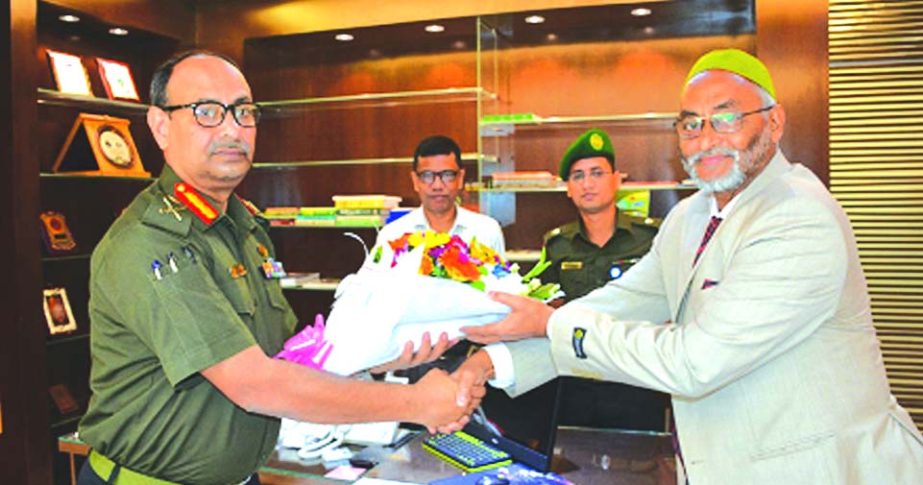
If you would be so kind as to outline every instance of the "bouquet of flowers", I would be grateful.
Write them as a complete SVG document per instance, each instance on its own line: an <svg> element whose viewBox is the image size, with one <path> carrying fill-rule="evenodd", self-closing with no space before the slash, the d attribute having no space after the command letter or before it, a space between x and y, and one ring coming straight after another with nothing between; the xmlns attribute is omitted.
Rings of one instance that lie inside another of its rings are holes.
<svg viewBox="0 0 923 485"><path fill-rule="evenodd" d="M459 237L428 231L408 234L374 248L359 271L346 277L337 288L333 307L320 337L315 327L310 327L310 336L293 336L280 357L298 361L331 372L347 375L397 358L407 340L418 346L425 331L435 338L445 331L451 339L462 336L459 328L497 322L509 312L509 308L489 298L487 292L502 291L546 300L558 295L559 286L552 284L542 285L536 276L551 264L544 261L544 255L531 271L524 276L518 275L518 266L506 261L492 249L473 239L469 245ZM298 346L295 353L287 349Z"/></svg>

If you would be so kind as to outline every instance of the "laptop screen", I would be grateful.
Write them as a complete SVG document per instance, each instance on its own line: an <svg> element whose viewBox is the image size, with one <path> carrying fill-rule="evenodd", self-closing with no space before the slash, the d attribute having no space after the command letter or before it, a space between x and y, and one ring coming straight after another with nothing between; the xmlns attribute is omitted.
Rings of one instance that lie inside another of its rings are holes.
<svg viewBox="0 0 923 485"><path fill-rule="evenodd" d="M481 402L482 416L486 417L488 424L483 424L483 420L476 412L464 431L510 454L514 460L546 473L550 468L557 428L561 389L560 379L555 379L516 398L510 398L504 391L487 386L487 393Z"/></svg>

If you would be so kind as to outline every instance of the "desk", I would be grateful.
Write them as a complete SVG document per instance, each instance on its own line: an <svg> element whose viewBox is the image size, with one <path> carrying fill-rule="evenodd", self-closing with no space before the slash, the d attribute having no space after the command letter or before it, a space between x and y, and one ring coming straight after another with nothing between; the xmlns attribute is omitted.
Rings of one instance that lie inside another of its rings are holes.
<svg viewBox="0 0 923 485"><path fill-rule="evenodd" d="M577 485L614 484L637 485L676 485L676 468L669 434L563 427L558 431L555 454L578 466L577 470L567 471L562 475ZM404 446L392 451L378 465L367 472L363 477L422 483L460 474L459 470L423 450L420 444L424 435L420 434ZM300 461L294 451L285 449L275 451L259 472L263 485L300 485L344 483L322 477L326 471L322 464L308 464ZM59 438L59 451L69 454L72 476L75 477L75 456L87 454L89 448L70 433Z"/></svg>

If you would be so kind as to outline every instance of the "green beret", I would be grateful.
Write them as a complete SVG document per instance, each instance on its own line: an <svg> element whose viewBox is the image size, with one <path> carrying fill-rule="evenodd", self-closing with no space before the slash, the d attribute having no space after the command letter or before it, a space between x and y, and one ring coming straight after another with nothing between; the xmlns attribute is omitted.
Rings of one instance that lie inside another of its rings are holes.
<svg viewBox="0 0 923 485"><path fill-rule="evenodd" d="M559 174L562 180L568 180L570 169L574 162L582 159L601 156L606 158L614 168L615 162L615 156L612 143L607 133L600 129L594 128L585 132L575 141L569 146L560 162L559 169Z"/></svg>
<svg viewBox="0 0 923 485"><path fill-rule="evenodd" d="M774 98L776 97L774 85L770 73L764 64L755 57L743 51L736 49L721 49L711 51L700 57L688 73L684 86L688 85L691 79L702 72L712 70L724 70L741 76L759 86Z"/></svg>

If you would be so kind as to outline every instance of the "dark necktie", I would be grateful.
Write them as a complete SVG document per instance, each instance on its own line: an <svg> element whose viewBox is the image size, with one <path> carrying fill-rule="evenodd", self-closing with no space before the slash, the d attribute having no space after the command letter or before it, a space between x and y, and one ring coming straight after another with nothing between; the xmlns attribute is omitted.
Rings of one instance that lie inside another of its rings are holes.
<svg viewBox="0 0 923 485"><path fill-rule="evenodd" d="M707 227L706 228L703 237L694 257L693 265L695 265L717 228L723 219L717 216L712 216Z"/></svg>

